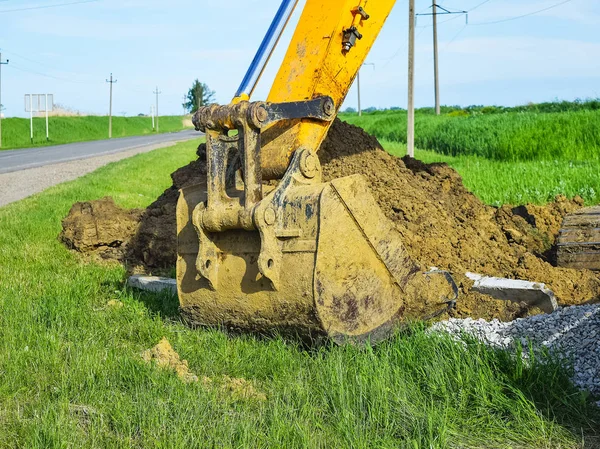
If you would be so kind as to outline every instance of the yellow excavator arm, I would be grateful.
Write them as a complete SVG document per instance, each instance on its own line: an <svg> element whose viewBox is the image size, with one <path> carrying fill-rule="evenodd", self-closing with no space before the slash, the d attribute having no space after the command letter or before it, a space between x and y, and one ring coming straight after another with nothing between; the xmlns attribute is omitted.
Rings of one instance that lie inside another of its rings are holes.
<svg viewBox="0 0 600 449"><path fill-rule="evenodd" d="M329 96L333 101L336 112L341 106L352 84L394 5L396 0L307 0L303 11L287 51L266 101L275 103L308 100L321 96ZM331 123L304 119L283 130L282 125L276 126L274 130L264 133L262 152L262 162L264 171L281 175L287 169L293 149L300 146L317 150L325 137Z"/></svg>
<svg viewBox="0 0 600 449"><path fill-rule="evenodd" d="M420 272L403 247L399 234L378 207L364 178L359 174L322 183L320 162L316 153L363 62L394 4L392 0L307 0L289 47L266 102L250 102L249 98L298 0L284 0L231 104L201 107L193 117L196 128L206 133L207 182L182 190L177 209L178 243L177 280L181 311L190 323L262 331L280 330L311 337L324 336L340 342L349 340L375 342L386 337L401 319L424 315L428 306L422 298L425 282L434 286L427 274ZM263 183L268 179L278 180L277 185Z"/></svg>

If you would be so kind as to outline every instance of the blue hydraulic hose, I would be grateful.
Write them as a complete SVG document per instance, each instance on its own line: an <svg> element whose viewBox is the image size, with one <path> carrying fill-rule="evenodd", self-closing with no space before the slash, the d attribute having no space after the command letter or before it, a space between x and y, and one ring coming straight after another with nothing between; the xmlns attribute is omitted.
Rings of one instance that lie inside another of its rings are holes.
<svg viewBox="0 0 600 449"><path fill-rule="evenodd" d="M294 10L298 0L283 0L262 42L235 95L236 98L244 94L251 95L255 88L266 65Z"/></svg>

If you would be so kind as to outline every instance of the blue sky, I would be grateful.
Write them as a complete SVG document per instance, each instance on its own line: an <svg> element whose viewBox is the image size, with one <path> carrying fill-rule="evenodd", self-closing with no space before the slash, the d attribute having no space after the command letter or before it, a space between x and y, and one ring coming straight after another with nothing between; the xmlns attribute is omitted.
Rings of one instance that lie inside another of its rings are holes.
<svg viewBox="0 0 600 449"><path fill-rule="evenodd" d="M108 84L104 81L112 71L119 82L114 86L114 115L148 113L154 100L152 92L159 85L161 114L181 114L182 97L195 77L216 90L218 102L227 103L236 89L279 4L278 0L193 1L189 0L101 0L89 3L20 11L9 10L72 2L76 0L0 0L0 49L11 64L2 67L3 102L6 116L25 116L22 97L26 93L54 93L55 102L85 113L104 114L108 112ZM469 13L469 26L462 16L441 17L439 29L441 102L445 104L493 104L510 105L558 99L600 97L600 3L596 0L573 0L550 10L516 20L493 23L555 5L561 0L490 0ZM407 26L407 0L399 0L366 61L376 65L363 67L361 74L362 107L406 106ZM430 17L418 17L416 50L416 106L430 106L433 102L432 33ZM284 38L253 99L264 98L287 45ZM440 5L453 10L470 10L483 0L441 0ZM356 91L353 85L344 107L356 107ZM429 0L416 0L416 12L428 12ZM294 26L293 20L286 34L288 40ZM304 4L301 0L295 18Z"/></svg>

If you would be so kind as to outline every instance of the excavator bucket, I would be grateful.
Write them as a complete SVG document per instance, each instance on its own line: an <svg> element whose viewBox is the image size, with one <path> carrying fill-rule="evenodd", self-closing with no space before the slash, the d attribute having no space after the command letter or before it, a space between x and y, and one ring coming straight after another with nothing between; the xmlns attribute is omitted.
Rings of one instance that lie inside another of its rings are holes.
<svg viewBox="0 0 600 449"><path fill-rule="evenodd" d="M269 112L251 111L252 105L244 102L234 106L220 106L205 117L204 123L209 123L214 129L203 127L207 134L207 183L182 189L177 209L178 245L177 279L181 311L191 325L206 325L261 332L277 331L313 338L325 336L339 342L350 340L376 342L388 336L401 319L427 316L441 307L443 293L449 291L445 278L421 273L403 247L399 233L380 210L363 177L359 174L322 183L320 164L314 150L296 149L285 175L275 187L260 183L260 140L252 137L252 127L239 122L240 117L271 116L270 104L259 104ZM238 172L236 188L227 183L227 157L232 151L242 155L242 175ZM236 117L240 133L234 139L221 131L230 113ZM315 108L323 108L317 100Z"/></svg>
<svg viewBox="0 0 600 449"><path fill-rule="evenodd" d="M177 270L178 290L182 313L190 324L218 326L256 332L278 331L312 338L327 336L337 342L370 340L372 344L385 338L402 319L424 317L440 307L439 295L428 299L423 291L434 289L436 279L423 275L406 253L398 233L379 208L361 174L303 188L295 198L304 200L288 204L289 227L274 230L281 245L279 277L276 285L260 273L258 262L261 250L261 237L258 231L230 230L210 236L217 248L218 274L214 284L199 275L196 267L199 254L199 238L193 223L193 211L207 199L206 185L197 185L182 189L177 210L178 232L178 255ZM438 285L441 291L447 290L447 285Z"/></svg>

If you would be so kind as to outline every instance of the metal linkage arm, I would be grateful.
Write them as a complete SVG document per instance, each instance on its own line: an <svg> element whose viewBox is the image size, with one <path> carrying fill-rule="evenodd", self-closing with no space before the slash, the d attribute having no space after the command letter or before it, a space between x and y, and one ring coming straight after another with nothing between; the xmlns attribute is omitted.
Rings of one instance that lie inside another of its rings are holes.
<svg viewBox="0 0 600 449"><path fill-rule="evenodd" d="M192 120L197 130L204 132L208 130L228 130L237 129L245 123L256 129L261 129L277 121L306 118L324 121L331 121L335 114L335 105L330 97L326 96L307 101L280 103L254 102L250 103L244 101L236 104L222 105L214 104L200 108L194 115Z"/></svg>

